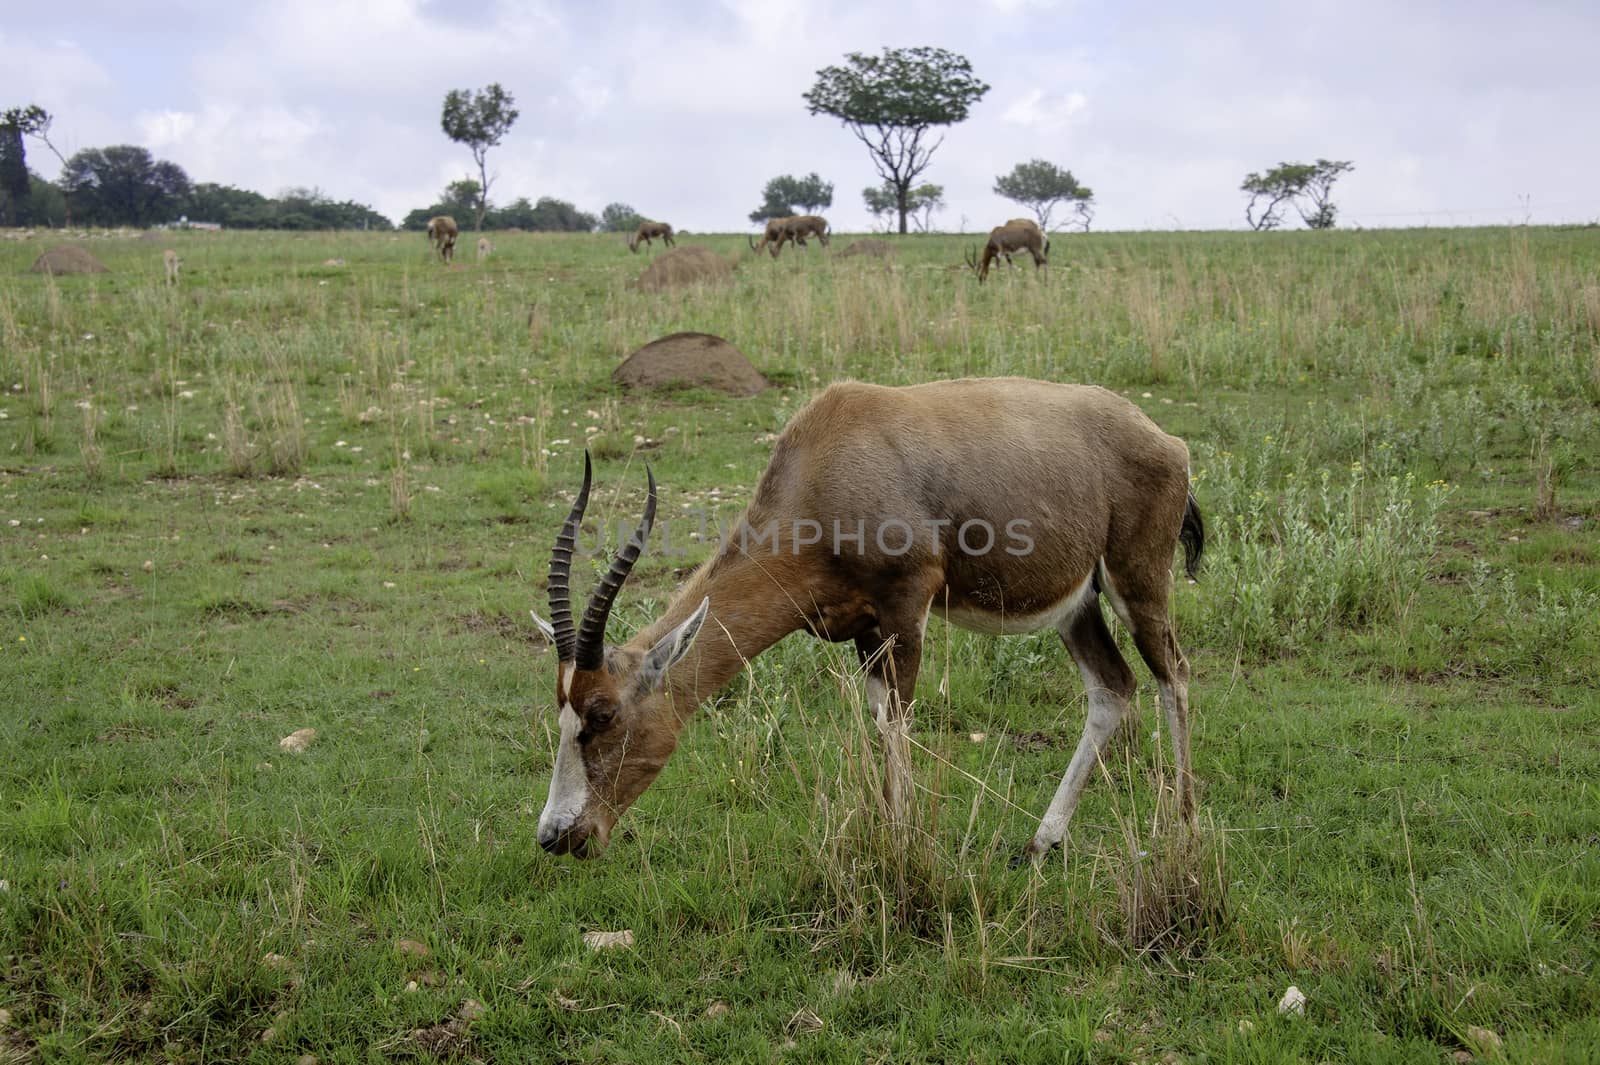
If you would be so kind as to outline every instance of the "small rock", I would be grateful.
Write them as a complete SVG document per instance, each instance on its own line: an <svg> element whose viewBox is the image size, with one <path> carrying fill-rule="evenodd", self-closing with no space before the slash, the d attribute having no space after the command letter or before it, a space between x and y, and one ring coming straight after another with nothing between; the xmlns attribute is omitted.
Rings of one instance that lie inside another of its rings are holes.
<svg viewBox="0 0 1600 1065"><path fill-rule="evenodd" d="M1238 1023L1237 1030L1241 1035L1253 1032L1255 1027L1253 1021L1247 1018L1241 1018Z"/></svg>
<svg viewBox="0 0 1600 1065"><path fill-rule="evenodd" d="M141 568L145 573L153 572L154 566L153 560L146 559L143 563Z"/></svg>
<svg viewBox="0 0 1600 1065"><path fill-rule="evenodd" d="M317 736L315 728L302 728L281 739L279 743L280 748L291 753L301 753L305 751Z"/></svg>
<svg viewBox="0 0 1600 1065"><path fill-rule="evenodd" d="M401 939L396 942L395 947L396 952L401 955L419 958L429 958L432 954L431 950L424 944L418 941L410 939Z"/></svg>
<svg viewBox="0 0 1600 1065"><path fill-rule="evenodd" d="M1464 1050L1457 1050L1450 1053L1450 1059L1459 1065L1468 1065L1475 1060L1474 1056L1470 1051Z"/></svg>
<svg viewBox="0 0 1600 1065"><path fill-rule="evenodd" d="M1175 1051L1169 1050L1162 1054L1160 1060L1163 1065L1183 1065L1184 1058Z"/></svg>
<svg viewBox="0 0 1600 1065"><path fill-rule="evenodd" d="M1478 1026L1470 1026L1467 1030L1467 1041L1478 1054L1484 1056L1493 1056L1502 1046L1502 1039L1494 1030Z"/></svg>
<svg viewBox="0 0 1600 1065"><path fill-rule="evenodd" d="M277 1036L277 1030L273 1027L269 1027L260 1032L260 1041L264 1043L269 1043L275 1040Z"/></svg>
<svg viewBox="0 0 1600 1065"><path fill-rule="evenodd" d="M0 1008L0 1029L3 1029L11 1025L13 1018L12 1012L8 1009Z"/></svg>
<svg viewBox="0 0 1600 1065"><path fill-rule="evenodd" d="M634 943L634 936L631 930L622 930L617 932L595 931L584 932L583 937L584 944L592 950L621 949L630 949Z"/></svg>
<svg viewBox="0 0 1600 1065"><path fill-rule="evenodd" d="M720 1000L711 1002L704 1012L705 1019L713 1019L727 1015L731 1012L731 1007L726 1003Z"/></svg>
<svg viewBox="0 0 1600 1065"><path fill-rule="evenodd" d="M313 1054L307 1053L299 1056L296 1060L296 1065L319 1065L319 1059Z"/></svg>
<svg viewBox="0 0 1600 1065"><path fill-rule="evenodd" d="M974 744L982 744L986 739L986 733L979 731L969 733L969 740Z"/></svg>
<svg viewBox="0 0 1600 1065"><path fill-rule="evenodd" d="M403 990L407 993L415 993L420 990L420 986L417 981L411 980L406 983Z"/></svg>
<svg viewBox="0 0 1600 1065"><path fill-rule="evenodd" d="M471 998L465 999L457 1013L460 1020L468 1024L475 1022L487 1014L487 1008L480 1002Z"/></svg>
<svg viewBox="0 0 1600 1065"><path fill-rule="evenodd" d="M1297 986L1290 985L1280 1000L1277 1007L1279 1014L1286 1016L1303 1016L1305 1012L1306 996Z"/></svg>
<svg viewBox="0 0 1600 1065"><path fill-rule="evenodd" d="M1093 1041L1098 1044L1109 1044L1115 1040L1115 1035L1110 1031L1103 1029L1096 1029L1093 1035Z"/></svg>
<svg viewBox="0 0 1600 1065"><path fill-rule="evenodd" d="M264 968L275 970L282 970L288 968L289 962L287 958L280 954L269 952L262 957L261 964Z"/></svg>

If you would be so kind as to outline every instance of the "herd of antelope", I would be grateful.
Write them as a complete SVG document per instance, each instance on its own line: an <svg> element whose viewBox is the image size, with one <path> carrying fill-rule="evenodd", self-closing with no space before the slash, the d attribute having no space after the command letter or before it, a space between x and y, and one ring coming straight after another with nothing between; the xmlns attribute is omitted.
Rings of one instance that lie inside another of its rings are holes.
<svg viewBox="0 0 1600 1065"><path fill-rule="evenodd" d="M910 730L928 618L999 636L1054 628L1078 667L1086 692L1087 719L1071 760L1021 857L1036 858L1061 844L1081 796L1111 736L1128 714L1137 681L1106 625L1103 597L1155 678L1176 765L1177 809L1192 824L1195 808L1188 716L1189 665L1175 638L1169 608L1172 556L1181 544L1193 579L1206 541L1201 511L1191 492L1188 450L1128 400L1102 388L1016 378L954 380L899 387L835 383L792 418L780 436L748 507L707 560L684 581L657 619L620 646L606 643L606 630L615 600L650 538L659 492L650 469L642 523L595 588L576 623L571 600L572 564L593 483L589 456L574 503L554 542L547 581L549 619L533 618L557 652L556 700L558 735L547 801L538 822L537 841L547 852L592 858L607 847L617 821L663 770L695 709L729 685L755 657L795 631L855 646L884 755L882 808L893 823L904 824L913 798ZM1012 219L991 231L981 253L968 252L967 263L982 283L996 259L1024 252L1045 267L1049 238L1032 219ZM777 257L785 244L830 243L826 219L805 215L770 219L750 249ZM460 227L446 215L428 221L426 235L442 262L452 262ZM673 226L647 220L626 241L632 253L656 240L674 246ZM170 249L164 255L168 285L176 285L182 260ZM476 257L484 262L494 245L480 236Z"/></svg>
<svg viewBox="0 0 1600 1065"><path fill-rule="evenodd" d="M1008 265L1014 265L1012 255L1026 251L1031 256L1036 269L1048 266L1049 237L1033 219L1017 218L991 230L980 256L976 250L968 251L966 262L981 284L986 280L992 263L1002 256ZM752 237L746 239L752 251L767 250L775 260L786 244L807 248L807 238L815 238L824 248L830 245L830 228L825 218L815 215L798 215L768 219L759 242ZM459 230L451 216L436 216L427 223L426 235L443 262L451 263ZM637 254L642 246L650 247L657 238L668 248L675 246L675 230L669 223L643 220L625 242L629 251ZM478 261L484 261L494 246L486 238L479 238Z"/></svg>

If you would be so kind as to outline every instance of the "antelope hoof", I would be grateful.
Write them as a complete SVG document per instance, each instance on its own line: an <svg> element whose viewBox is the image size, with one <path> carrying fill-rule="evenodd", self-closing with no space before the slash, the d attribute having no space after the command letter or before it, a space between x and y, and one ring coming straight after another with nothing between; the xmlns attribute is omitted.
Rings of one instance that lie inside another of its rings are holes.
<svg viewBox="0 0 1600 1065"><path fill-rule="evenodd" d="M1042 846L1039 840L1035 837L1022 851L1011 858L1009 868L1016 870L1030 863L1036 864L1048 853L1061 848L1060 840Z"/></svg>

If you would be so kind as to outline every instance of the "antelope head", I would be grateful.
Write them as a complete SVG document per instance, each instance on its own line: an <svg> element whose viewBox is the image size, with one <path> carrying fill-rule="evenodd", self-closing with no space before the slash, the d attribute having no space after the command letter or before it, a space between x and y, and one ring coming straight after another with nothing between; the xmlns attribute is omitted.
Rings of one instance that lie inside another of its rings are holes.
<svg viewBox="0 0 1600 1065"><path fill-rule="evenodd" d="M664 687L668 670L689 650L706 616L709 597L683 622L647 649L605 645L605 632L612 605L647 540L656 510L656 484L647 466L649 485L643 520L590 597L580 625L574 625L570 596L570 573L575 544L591 486L591 464L586 453L583 485L552 549L548 583L550 622L533 617L559 652L556 701L559 713L559 737L549 795L538 824L538 841L545 851L587 859L605 850L617 819L655 779L675 749L680 722Z"/></svg>

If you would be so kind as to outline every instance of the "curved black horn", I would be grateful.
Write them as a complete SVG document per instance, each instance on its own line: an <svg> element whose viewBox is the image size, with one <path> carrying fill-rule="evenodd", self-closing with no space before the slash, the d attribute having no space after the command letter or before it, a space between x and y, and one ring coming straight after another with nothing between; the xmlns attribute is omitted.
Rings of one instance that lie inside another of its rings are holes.
<svg viewBox="0 0 1600 1065"><path fill-rule="evenodd" d="M570 577L576 538L587 503L591 485L592 469L589 455L586 450L584 476L580 491L553 547L547 585L549 606L559 662L572 663L577 655L578 641L571 608Z"/></svg>
<svg viewBox="0 0 1600 1065"><path fill-rule="evenodd" d="M598 670L603 663L605 633L610 612L615 599L648 539L656 511L657 493L653 475L647 463L648 492L643 519L634 535L617 556L589 599L578 634L576 665L579 670Z"/></svg>

